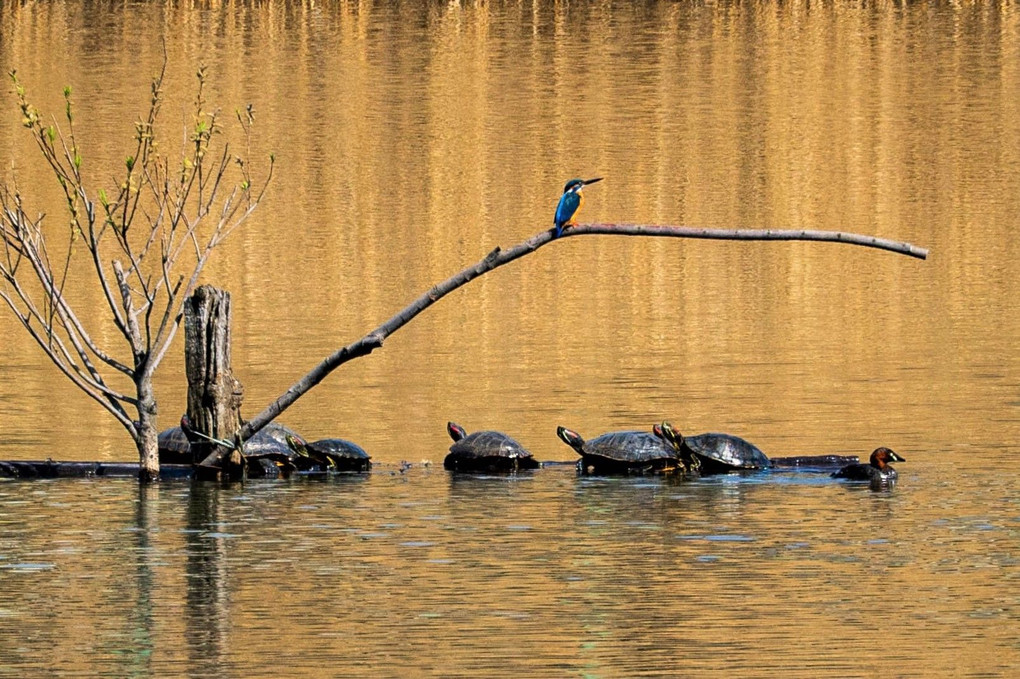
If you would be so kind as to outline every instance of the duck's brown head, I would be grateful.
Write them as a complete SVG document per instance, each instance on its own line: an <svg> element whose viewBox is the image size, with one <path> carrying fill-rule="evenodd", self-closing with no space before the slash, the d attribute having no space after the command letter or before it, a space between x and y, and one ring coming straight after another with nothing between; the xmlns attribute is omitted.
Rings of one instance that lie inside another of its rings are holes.
<svg viewBox="0 0 1020 679"><path fill-rule="evenodd" d="M885 469L889 466L889 462L903 462L906 460L892 450L886 447L879 447L873 451L870 457L870 462L871 466L881 469Z"/></svg>

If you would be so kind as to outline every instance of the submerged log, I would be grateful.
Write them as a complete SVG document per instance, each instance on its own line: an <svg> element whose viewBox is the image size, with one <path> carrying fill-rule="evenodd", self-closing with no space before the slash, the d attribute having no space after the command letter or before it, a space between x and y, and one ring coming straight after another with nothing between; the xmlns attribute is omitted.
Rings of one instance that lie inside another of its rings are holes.
<svg viewBox="0 0 1020 679"><path fill-rule="evenodd" d="M20 478L24 479L55 478L122 477L127 478L139 478L140 465L136 463L70 462L62 462L51 460L43 461L0 461L0 478ZM159 478L163 480L170 479L191 479L195 473L193 465L164 464L160 466Z"/></svg>
<svg viewBox="0 0 1020 679"><path fill-rule="evenodd" d="M773 467L789 467L793 468L802 467L807 467L826 468L830 467L837 468L850 464L856 464L860 462L859 457L855 455L851 456L831 455L815 455L811 456L798 456L770 458Z"/></svg>

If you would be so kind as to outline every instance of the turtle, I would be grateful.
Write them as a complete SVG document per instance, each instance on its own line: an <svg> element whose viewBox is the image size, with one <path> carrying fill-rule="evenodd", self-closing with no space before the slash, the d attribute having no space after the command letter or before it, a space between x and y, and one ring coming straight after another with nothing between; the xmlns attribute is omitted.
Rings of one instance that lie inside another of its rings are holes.
<svg viewBox="0 0 1020 679"><path fill-rule="evenodd" d="M663 424L665 436L661 437L652 432L636 431L620 431L608 433L587 441L578 433L561 426L556 429L558 437L577 452L581 457L577 464L578 472L589 474L642 474L647 473L684 474L686 469L675 444L670 442L667 437L674 431L667 422Z"/></svg>
<svg viewBox="0 0 1020 679"><path fill-rule="evenodd" d="M295 432L287 427L276 423L269 423L243 444L244 455L248 462L248 473L257 476L271 476L288 473L303 466L294 462L299 455L287 445L286 436L292 435L303 441ZM197 441L205 437L191 427L190 420L186 414L181 417L180 425L165 430L158 435L159 460L161 464L194 464L191 448L191 441Z"/></svg>
<svg viewBox="0 0 1020 679"><path fill-rule="evenodd" d="M722 433L707 433L694 436L683 436L674 430L674 437L678 444L681 457L689 458L698 468L701 475L707 475L744 470L760 470L772 468L772 463L766 455L754 445L739 437ZM661 430L664 425L656 425L654 429L657 435L669 440Z"/></svg>
<svg viewBox="0 0 1020 679"><path fill-rule="evenodd" d="M181 416L180 425L161 431L157 436L159 460L161 464L192 464L196 462L193 458L193 453L191 449L192 442L200 442L207 437L193 429L187 413Z"/></svg>
<svg viewBox="0 0 1020 679"><path fill-rule="evenodd" d="M800 456L771 459L756 446L738 436L722 433L706 433L694 436L680 436L676 433L677 439L680 443L679 452L683 458L692 460L703 476L738 471L766 470L778 467L821 468L831 468L859 461L854 457L824 455L818 456ZM666 438L657 424L654 428L657 435Z"/></svg>
<svg viewBox="0 0 1020 679"><path fill-rule="evenodd" d="M286 476L299 467L290 460L297 455L286 445L285 436L289 433L294 433L288 427L271 422L242 443L243 459L246 474L251 477L275 477ZM206 437L191 429L185 416L182 420L182 427L186 435L193 439ZM233 443L219 440L220 444L235 447Z"/></svg>
<svg viewBox="0 0 1020 679"><path fill-rule="evenodd" d="M158 454L160 464L192 464L193 460L189 441L180 425L166 429L158 434Z"/></svg>
<svg viewBox="0 0 1020 679"><path fill-rule="evenodd" d="M288 444L297 454L315 461L329 471L353 471L357 472L368 471L371 466L370 457L366 451L356 444L347 440L336 438L323 439L312 442L306 442L293 435L289 435L285 438Z"/></svg>
<svg viewBox="0 0 1020 679"><path fill-rule="evenodd" d="M464 428L453 422L448 422L447 431L454 442L444 460L444 468L453 471L486 472L513 472L538 468L540 464L523 446L505 433L488 430L468 434Z"/></svg>

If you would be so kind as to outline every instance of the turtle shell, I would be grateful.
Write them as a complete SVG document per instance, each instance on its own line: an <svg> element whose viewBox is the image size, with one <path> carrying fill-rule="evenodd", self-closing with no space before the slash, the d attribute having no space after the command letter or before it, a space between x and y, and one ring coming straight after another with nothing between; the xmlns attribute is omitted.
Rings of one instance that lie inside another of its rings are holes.
<svg viewBox="0 0 1020 679"><path fill-rule="evenodd" d="M645 463L659 459L678 459L676 452L660 438L651 433L640 431L622 431L604 434L594 439L585 441L581 451L581 455L595 455L620 462L635 463Z"/></svg>
<svg viewBox="0 0 1020 679"><path fill-rule="evenodd" d="M274 423L269 423L244 444L245 455L266 456L282 456L288 458L294 457L295 453L286 443L287 434L297 436L295 432L285 426ZM176 426L161 432L158 436L159 459L161 464L193 464L190 444L181 427Z"/></svg>
<svg viewBox="0 0 1020 679"><path fill-rule="evenodd" d="M158 434L158 447L159 463L164 464L192 464L192 456L190 448L190 443L180 426L176 426L163 431Z"/></svg>
<svg viewBox="0 0 1020 679"><path fill-rule="evenodd" d="M577 452L582 456L578 464L578 470L583 473L602 474L667 473L682 472L683 466L675 450L668 444L653 434L641 431L622 431L605 434L584 443Z"/></svg>
<svg viewBox="0 0 1020 679"><path fill-rule="evenodd" d="M335 438L320 440L307 444L307 448L313 453L328 457L333 463L333 468L338 471L366 471L371 467L370 456L366 451L356 444L347 440Z"/></svg>
<svg viewBox="0 0 1020 679"><path fill-rule="evenodd" d="M462 471L515 471L521 469L533 469L540 466L530 452L508 435L495 431L480 431L470 434L452 444L444 461L444 467L449 470Z"/></svg>
<svg viewBox="0 0 1020 679"><path fill-rule="evenodd" d="M701 474L724 473L735 470L749 470L768 469L773 465L768 457L758 448L744 439L731 435L719 433L707 433L695 436L684 437L684 443L701 461Z"/></svg>
<svg viewBox="0 0 1020 679"><path fill-rule="evenodd" d="M262 455L270 453L280 453L290 457L295 454L286 441L287 434L300 440L304 440L287 426L274 423L270 423L261 429L245 442L243 447L246 455Z"/></svg>

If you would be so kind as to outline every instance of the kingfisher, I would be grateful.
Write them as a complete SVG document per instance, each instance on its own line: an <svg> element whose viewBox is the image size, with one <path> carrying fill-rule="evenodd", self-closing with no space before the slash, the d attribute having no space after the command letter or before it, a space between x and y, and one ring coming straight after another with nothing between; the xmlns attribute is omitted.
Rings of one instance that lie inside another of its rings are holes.
<svg viewBox="0 0 1020 679"><path fill-rule="evenodd" d="M557 208L554 220L556 238L560 237L565 227L576 225L575 219L583 203L582 190L584 186L601 181L602 177L587 180L576 178L567 182Z"/></svg>

